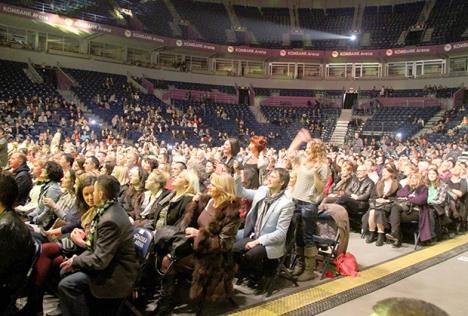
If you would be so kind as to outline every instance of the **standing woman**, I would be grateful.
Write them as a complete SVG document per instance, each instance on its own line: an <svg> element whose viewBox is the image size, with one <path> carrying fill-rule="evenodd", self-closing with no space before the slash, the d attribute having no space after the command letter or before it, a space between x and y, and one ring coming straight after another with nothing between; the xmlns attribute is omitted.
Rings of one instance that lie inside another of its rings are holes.
<svg viewBox="0 0 468 316"><path fill-rule="evenodd" d="M268 164L268 159L264 156L264 152L266 148L267 142L266 138L262 136L252 136L248 148L248 153L244 160L243 164L244 170L248 169L252 169L254 171L256 176L252 180L252 187L256 188L260 185L261 181L262 178L263 180L264 172Z"/></svg>
<svg viewBox="0 0 468 316"><path fill-rule="evenodd" d="M222 163L226 164L231 170L232 170L234 162L237 158L237 154L239 153L240 149L240 147L239 140L235 138L228 138L230 139L226 140L223 146L223 154Z"/></svg>
<svg viewBox="0 0 468 316"><path fill-rule="evenodd" d="M291 144L288 150L290 152L297 150L301 144L307 142L307 144L304 157L299 158L299 163L296 169L297 179L292 194L296 207L294 218L296 222L296 254L298 259L294 271L294 275L299 275L298 280L303 281L312 280L315 276L314 272L315 266L315 257L318 252L314 242L313 236L315 232L315 226L318 213L318 206L321 202L324 196L325 185L330 174L326 153L326 148L322 141L318 139L311 139L310 133L305 129L301 129Z"/></svg>
<svg viewBox="0 0 468 316"><path fill-rule="evenodd" d="M218 302L229 298L233 293L234 262L231 251L236 238L237 231L240 223L238 198L236 198L234 180L232 176L227 174L213 174L208 190L208 195L200 195L188 206L184 216L177 226L185 231L186 237L193 240L193 253L174 262L169 255L165 256L162 262L162 270L166 273L163 279L161 297L154 315L168 315L175 306L174 294L176 290L176 279L183 277L184 273L193 271L190 292L190 300L197 302Z"/></svg>

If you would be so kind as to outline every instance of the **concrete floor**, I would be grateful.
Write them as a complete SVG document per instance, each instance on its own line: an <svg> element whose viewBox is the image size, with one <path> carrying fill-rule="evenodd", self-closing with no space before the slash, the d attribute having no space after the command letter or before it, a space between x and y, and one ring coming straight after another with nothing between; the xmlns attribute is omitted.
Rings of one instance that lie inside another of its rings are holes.
<svg viewBox="0 0 468 316"><path fill-rule="evenodd" d="M468 315L468 300L466 300L466 291L468 284L468 262L458 259L464 257L468 259L468 252L467 252L429 268L396 283L327 311L318 315L324 316L347 315L345 316L362 315L370 315L372 312L372 306L381 300L392 297L401 297L421 299L436 305L452 316L464 316Z"/></svg>
<svg viewBox="0 0 468 316"><path fill-rule="evenodd" d="M389 245L385 245L382 247L376 247L375 244L366 244L364 240L360 238L360 235L356 233L351 233L349 242L348 251L355 255L359 265L360 271L375 265L398 257L404 255L413 251L413 245L403 243L403 247L397 249L393 248ZM243 284L235 287L234 301L241 307L260 303L268 299L263 295L256 295L255 291ZM308 288L328 280L320 281L318 277L315 280L303 283L299 283L300 287L296 288L288 281L281 279L276 286L276 290L270 298L281 296L296 292L300 289ZM206 306L205 315L222 315L234 310L229 304L223 304ZM369 315L373 304L385 296L379 296L371 300L366 304L356 303L356 313L352 315ZM54 309L58 302L56 298L47 295L44 304L44 309L46 312ZM174 314L179 315L194 315L185 305L177 308ZM340 306L323 315L340 315L339 312L344 313L343 315L349 315L349 307L345 309L335 312ZM378 291L362 298L366 301ZM151 311L154 307L151 303L147 308ZM359 300L355 300L344 305L345 306ZM466 281L468 281L468 274L465 273ZM468 267L468 263L464 263L464 267ZM425 292L420 289L418 291ZM468 307L468 303L464 307ZM358 312L357 306L360 308ZM429 279L426 283L429 284Z"/></svg>

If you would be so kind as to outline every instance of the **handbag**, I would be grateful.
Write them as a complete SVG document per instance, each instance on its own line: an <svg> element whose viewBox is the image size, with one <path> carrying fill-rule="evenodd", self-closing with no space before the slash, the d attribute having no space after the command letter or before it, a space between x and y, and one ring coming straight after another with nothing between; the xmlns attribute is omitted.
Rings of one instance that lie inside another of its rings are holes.
<svg viewBox="0 0 468 316"><path fill-rule="evenodd" d="M176 260L183 257L187 256L193 252L193 240L186 237L185 232L182 232L177 226L166 225L157 230L155 236L154 241L155 247L157 252L161 254L170 254L173 260Z"/></svg>

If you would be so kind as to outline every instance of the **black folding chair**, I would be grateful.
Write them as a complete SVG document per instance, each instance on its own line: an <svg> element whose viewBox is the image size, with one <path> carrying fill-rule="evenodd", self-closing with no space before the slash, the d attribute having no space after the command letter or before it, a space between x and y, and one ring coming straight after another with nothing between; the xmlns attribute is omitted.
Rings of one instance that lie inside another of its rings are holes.
<svg viewBox="0 0 468 316"><path fill-rule="evenodd" d="M273 286L280 277L285 279L293 283L297 287L299 286L297 282L297 277L293 276L289 268L287 267L291 266L286 263L290 260L292 256L291 255L294 249L295 241L295 232L296 226L294 220L291 220L291 222L287 232L286 241L286 249L285 253L279 260L272 277L268 279L265 285L264 290L267 298L272 295Z"/></svg>
<svg viewBox="0 0 468 316"><path fill-rule="evenodd" d="M134 301L139 298L141 288L140 287L141 282L144 277L145 268L149 261L153 246L154 235L152 231L144 228L136 228L134 232L134 243L136 252L140 262L140 268L131 295L122 302L116 315L127 315L123 312L126 306L134 315L143 316L143 313L139 311L137 307L135 306Z"/></svg>

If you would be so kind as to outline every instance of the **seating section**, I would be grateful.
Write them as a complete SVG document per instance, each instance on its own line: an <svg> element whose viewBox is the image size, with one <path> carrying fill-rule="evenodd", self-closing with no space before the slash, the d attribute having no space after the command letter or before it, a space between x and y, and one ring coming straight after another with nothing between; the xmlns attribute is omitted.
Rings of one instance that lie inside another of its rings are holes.
<svg viewBox="0 0 468 316"><path fill-rule="evenodd" d="M340 114L340 109L336 108L321 108L314 106L299 106L295 107L289 106L274 106L262 105L261 109L263 113L268 119L270 123L279 127L287 131L288 134L295 135L299 129L306 128L310 130L313 137L320 138L325 141L329 141L336 125L336 121ZM288 143L284 146L287 147Z"/></svg>
<svg viewBox="0 0 468 316"><path fill-rule="evenodd" d="M58 0L46 1L7 0L3 2L34 9L116 26L168 36L174 36L169 23L178 21L172 21L172 16L164 1L135 1L127 0L105 1L93 1L89 0L71 1ZM370 32L369 48L380 48L397 47L400 34L415 24L424 6L424 0L402 4L365 7L360 33ZM233 29L224 4L191 0L171 0L178 14L197 29L201 38L182 22L181 26L185 38L200 39L216 43L227 43L226 30ZM233 10L238 18L240 25L254 34L254 39L246 44L270 47L284 47L283 34L292 32L289 8L280 8L234 5ZM434 29L431 40L420 44L439 44L463 40L462 35L468 27L468 3L464 0L437 0L425 27ZM355 12L355 7L322 9L314 8L298 8L298 23L308 37L308 31L317 31L348 36L352 31L352 24ZM345 39L325 37L321 34L311 34L310 48L323 49L331 49L341 47L358 46ZM237 44L243 44L247 40L240 35Z"/></svg>
<svg viewBox="0 0 468 316"><path fill-rule="evenodd" d="M434 44L452 42L460 41L466 39L461 37L461 36L468 27L468 21L466 17L468 13L468 2L464 0L454 0L450 1L442 0L437 0L426 23L428 28L435 28L430 43Z"/></svg>
<svg viewBox="0 0 468 316"><path fill-rule="evenodd" d="M299 14L299 21L300 25L304 30L308 31L308 30L312 31L312 37L311 39L313 48L334 48L339 46L339 39L322 39L322 34L314 35L313 30L335 34L344 35L348 36L352 29L352 25L354 13L354 8L341 8L322 10L324 9L312 9L302 8L298 10Z"/></svg>
<svg viewBox="0 0 468 316"><path fill-rule="evenodd" d="M440 107L434 106L399 106L393 106L391 107L380 107L371 118L367 120L363 127L363 132L369 134L376 133L401 133L402 137L405 139L415 134L422 127L417 124L417 120L421 118L426 122L440 110Z"/></svg>
<svg viewBox="0 0 468 316"><path fill-rule="evenodd" d="M392 6L371 6L365 8L362 24L362 32L371 32L370 41L370 48L381 48L396 47L400 34L416 23L421 11L424 6L424 1L418 1L420 2L409 3Z"/></svg>
<svg viewBox="0 0 468 316"><path fill-rule="evenodd" d="M226 43L226 30L231 28L231 24L228 15L224 6L222 3L209 2L209 3L181 0L171 0L182 19L186 20L191 22L201 34L203 39L208 41L222 44Z"/></svg>
<svg viewBox="0 0 468 316"><path fill-rule="evenodd" d="M468 106L466 105L461 107L456 107L451 110L446 112L444 119L437 123L435 127L435 131L427 135L427 138L429 142L444 143L455 142L466 138L468 134L468 127L459 128L463 121L464 117L468 117Z"/></svg>
<svg viewBox="0 0 468 316"><path fill-rule="evenodd" d="M32 83L23 71L28 65L24 63L13 62L0 60L0 67L1 71L0 84L0 121L8 123L11 133L15 136L28 134L35 138L44 137L43 132L49 135L54 134L57 128L61 128L63 136L72 137L75 128L86 132L84 137L90 137L99 135L99 127L94 125L88 125L86 121L79 120L85 118L76 105L64 101L57 92L52 84L47 81L41 84ZM45 122L40 118L42 114L48 118ZM15 120L22 120L17 129Z"/></svg>

